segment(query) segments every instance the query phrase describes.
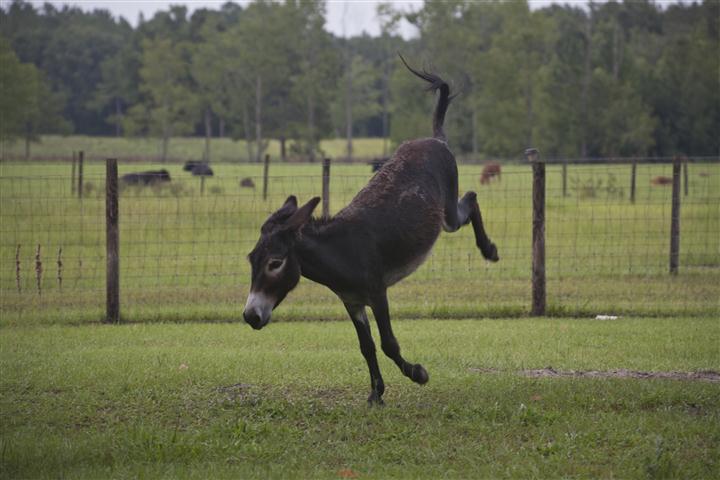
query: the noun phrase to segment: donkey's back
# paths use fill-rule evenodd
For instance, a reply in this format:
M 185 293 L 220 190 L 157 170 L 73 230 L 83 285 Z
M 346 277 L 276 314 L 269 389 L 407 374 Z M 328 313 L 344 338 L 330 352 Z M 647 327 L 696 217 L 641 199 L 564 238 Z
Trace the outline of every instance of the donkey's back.
M 392 285 L 411 273 L 422 264 L 438 237 L 444 224 L 446 203 L 455 204 L 457 197 L 457 169 L 453 155 L 444 141 L 434 138 L 424 138 L 403 143 L 388 162 L 375 174 L 369 182 L 344 209 L 337 214 L 336 219 L 350 224 L 361 225 L 367 240 L 380 257 L 385 286 Z

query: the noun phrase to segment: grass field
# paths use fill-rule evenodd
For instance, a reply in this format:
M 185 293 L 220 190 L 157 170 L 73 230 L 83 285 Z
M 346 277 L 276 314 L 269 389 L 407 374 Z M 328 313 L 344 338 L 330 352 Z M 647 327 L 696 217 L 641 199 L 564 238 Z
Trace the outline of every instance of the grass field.
M 720 164 L 700 164 L 690 166 L 690 194 L 682 199 L 680 275 L 668 276 L 671 189 L 649 185 L 653 176 L 670 174 L 670 165 L 639 165 L 636 203 L 629 203 L 629 165 L 570 165 L 568 196 L 562 196 L 560 166 L 548 165 L 547 238 L 548 311 L 554 315 L 635 314 L 661 316 L 684 315 L 718 315 L 720 309 Z M 199 180 L 182 171 L 182 164 L 121 164 L 120 173 L 166 167 L 174 180 L 164 188 L 131 188 L 123 190 L 120 201 L 122 313 L 128 321 L 224 320 L 237 318 L 247 290 L 249 267 L 245 257 L 255 243 L 261 222 L 292 193 L 303 201 L 321 193 L 320 164 L 272 164 L 267 201 L 262 196 L 262 166 L 250 164 L 217 164 L 215 177 L 207 180 L 201 197 Z M 102 317 L 105 270 L 104 197 L 104 164 L 89 162 L 85 169 L 85 197 L 81 202 L 71 194 L 69 163 L 0 163 L 0 280 L 2 323 L 92 323 Z M 392 315 L 403 317 L 461 318 L 476 315 L 499 317 L 526 315 L 530 307 L 531 175 L 528 165 L 504 165 L 501 182 L 479 186 L 480 165 L 460 165 L 460 190 L 477 190 L 488 231 L 500 250 L 501 262 L 488 265 L 475 249 L 471 229 L 442 235 L 427 263 L 412 276 L 390 291 Z M 278 312 L 278 319 L 336 319 L 346 317 L 341 305 L 326 289 L 303 281 Z M 371 176 L 369 165 L 333 164 L 331 182 L 331 213 L 346 205 Z M 239 180 L 251 177 L 255 189 L 240 188 Z M 37 247 L 40 245 L 40 280 L 38 289 Z
M 260 333 L 240 324 L 184 324 L 106 326 L 4 327 L 0 336 L 0 475 L 4 478 L 609 478 L 717 478 L 720 472 L 720 384 L 701 381 L 569 378 L 526 378 L 520 370 L 551 367 L 560 370 L 720 371 L 720 327 L 716 319 L 688 318 L 657 319 L 625 318 L 614 321 L 559 319 L 395 321 L 395 331 L 407 358 L 425 364 L 431 380 L 424 388 L 407 381 L 386 357 L 379 358 L 387 387 L 385 408 L 370 408 L 364 403 L 370 385 L 351 322 L 305 322 L 273 324 Z
M 68 136 L 47 135 L 42 137 L 40 142 L 31 144 L 31 156 L 46 158 L 69 158 L 73 152 L 84 151 L 88 158 L 103 158 L 113 157 L 121 159 L 146 159 L 159 158 L 161 154 L 161 140 L 153 138 L 97 137 L 76 135 Z M 248 161 L 246 141 L 242 140 L 235 140 L 228 138 L 212 138 L 211 143 L 211 161 Z M 192 137 L 170 139 L 168 153 L 168 158 L 177 160 L 202 159 L 204 153 L 205 143 L 204 138 Z M 369 158 L 383 156 L 383 140 L 376 138 L 357 138 L 353 140 L 353 155 L 360 158 Z M 346 139 L 327 139 L 320 142 L 320 149 L 325 155 L 334 158 L 346 156 Z M 26 154 L 24 142 L 16 142 L 11 144 L 0 144 L 1 157 L 22 157 Z M 280 156 L 280 143 L 276 140 L 270 140 L 266 151 L 274 160 Z
M 120 197 L 122 325 L 101 326 L 105 301 L 104 164 L 86 161 L 82 202 L 72 192 L 68 162 L 0 163 L 0 478 L 720 478 L 720 169 L 718 163 L 690 165 L 689 195 L 682 197 L 680 273 L 668 275 L 670 188 L 650 186 L 653 177 L 670 174 L 670 165 L 638 165 L 636 203 L 629 202 L 629 165 L 569 165 L 567 196 L 562 195 L 560 165 L 548 165 L 546 231 L 549 318 L 526 318 L 530 303 L 531 175 L 528 165 L 504 164 L 501 182 L 479 185 L 480 165 L 460 165 L 460 191 L 477 190 L 488 232 L 499 247 L 501 262 L 486 264 L 474 247 L 471 229 L 441 236 L 425 266 L 389 291 L 393 327 L 407 359 L 425 365 L 431 380 L 424 388 L 411 383 L 380 353 L 379 359 L 387 387 L 383 409 L 366 406 L 369 379 L 354 331 L 339 301 L 325 288 L 304 280 L 273 314 L 273 323 L 262 332 L 253 331 L 239 319 L 250 279 L 246 255 L 256 241 L 261 222 L 292 193 L 304 201 L 321 192 L 320 165 L 272 163 L 267 200 L 263 198 L 261 165 L 218 162 L 201 195 L 199 180 L 182 171 L 182 164 L 120 163 L 120 173 L 166 167 L 174 180 L 163 188 L 124 188 Z M 332 164 L 330 213 L 344 207 L 371 176 L 368 164 Z M 147 156 L 147 146 L 73 137 L 44 142 L 48 157 L 84 148 L 90 157 L 114 156 L 118 149 L 131 155 Z M 170 156 L 192 158 L 200 142 L 196 139 Z M 620 314 L 616 321 L 591 320 L 598 314 Z M 239 187 L 242 178 L 252 178 L 255 189 Z M 533 377 L 536 370 L 569 376 Z M 685 372 L 705 379 L 675 379 Z M 589 370 L 609 377 L 582 376 Z

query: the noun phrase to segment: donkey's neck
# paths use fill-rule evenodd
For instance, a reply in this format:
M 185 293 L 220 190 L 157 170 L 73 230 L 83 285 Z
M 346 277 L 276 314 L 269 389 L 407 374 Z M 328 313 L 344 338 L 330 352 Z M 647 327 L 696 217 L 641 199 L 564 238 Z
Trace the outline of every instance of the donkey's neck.
M 358 262 L 362 260 L 357 255 L 363 256 L 361 252 L 357 252 L 349 229 L 345 222 L 339 219 L 313 220 L 303 227 L 300 237 L 295 246 L 295 252 L 298 257 L 302 276 L 328 287 L 336 292 L 351 289 L 357 284 Z

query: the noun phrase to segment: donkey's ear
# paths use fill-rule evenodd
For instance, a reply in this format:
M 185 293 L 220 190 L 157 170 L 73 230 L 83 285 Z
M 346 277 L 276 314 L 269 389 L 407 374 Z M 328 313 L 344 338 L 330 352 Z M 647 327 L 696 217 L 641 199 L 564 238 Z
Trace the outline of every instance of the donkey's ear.
M 296 230 L 309 221 L 315 208 L 316 208 L 321 199 L 320 197 L 314 197 L 301 207 L 296 210 L 295 212 L 287 221 L 283 226 L 285 229 Z
M 273 228 L 279 224 L 284 224 L 297 210 L 297 200 L 294 195 L 290 195 L 279 209 L 271 214 L 261 227 L 261 233 L 269 233 Z
M 282 208 L 286 207 L 296 209 L 297 207 L 297 199 L 294 195 L 290 195 L 285 201 Z

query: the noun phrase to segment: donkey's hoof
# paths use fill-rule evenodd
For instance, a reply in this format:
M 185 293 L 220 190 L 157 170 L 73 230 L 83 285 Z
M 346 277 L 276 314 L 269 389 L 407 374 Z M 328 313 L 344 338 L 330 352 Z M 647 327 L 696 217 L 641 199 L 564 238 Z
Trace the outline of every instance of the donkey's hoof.
M 373 390 L 369 396 L 367 400 L 368 404 L 370 407 L 375 406 L 383 406 L 384 402 L 378 392 Z
M 482 252 L 482 253 L 486 260 L 493 262 L 495 262 L 499 261 L 499 257 L 496 245 L 493 243 L 491 243 L 489 248 L 487 252 L 483 251 Z
M 411 374 L 410 378 L 415 382 L 422 385 L 428 382 L 429 376 L 427 372 L 422 365 L 418 364 L 413 365 Z

